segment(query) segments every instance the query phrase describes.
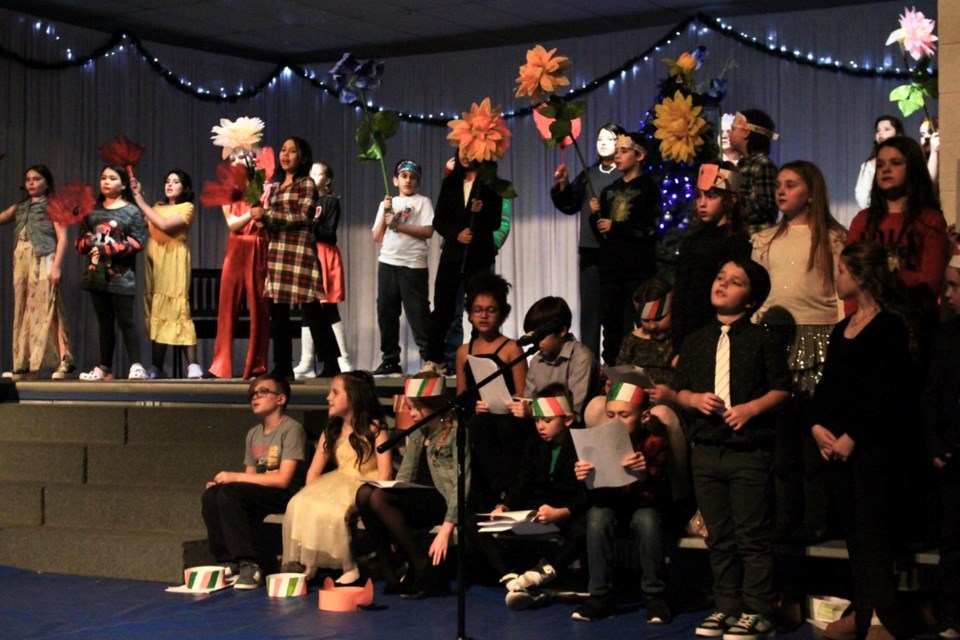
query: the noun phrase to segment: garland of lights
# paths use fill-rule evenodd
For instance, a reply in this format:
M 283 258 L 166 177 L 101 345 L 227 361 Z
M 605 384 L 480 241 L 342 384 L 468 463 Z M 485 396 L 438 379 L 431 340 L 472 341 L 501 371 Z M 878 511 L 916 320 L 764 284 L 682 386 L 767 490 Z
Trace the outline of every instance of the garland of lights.
M 668 45 L 694 22 L 699 22 L 712 31 L 756 50 L 796 64 L 857 77 L 891 79 L 908 79 L 912 77 L 909 71 L 891 67 L 874 68 L 851 61 L 846 65 L 828 56 L 820 56 L 791 49 L 787 46 L 761 42 L 758 38 L 737 30 L 730 24 L 701 12 L 678 23 L 641 54 L 626 61 L 620 66 L 565 94 L 564 99 L 574 99 L 592 92 L 649 59 L 650 55 Z M 135 35 L 120 33 L 113 34 L 107 42 L 81 58 L 75 58 L 68 48 L 68 59 L 51 62 L 29 59 L 0 46 L 0 55 L 30 68 L 44 70 L 61 70 L 88 65 L 99 58 L 113 55 L 127 44 L 133 47 L 145 62 L 172 87 L 201 101 L 220 103 L 235 103 L 243 99 L 255 97 L 272 84 L 282 75 L 292 73 L 309 82 L 312 86 L 333 96 L 337 95 L 333 87 L 317 79 L 317 73 L 297 64 L 277 64 L 264 79 L 254 85 L 229 93 L 221 86 L 217 92 L 199 86 L 194 88 L 192 83 L 160 63 Z M 433 126 L 447 126 L 448 118 L 399 112 L 402 121 Z M 504 113 L 505 119 L 529 116 L 534 108 L 529 106 Z M 354 105 L 372 112 L 385 110 L 371 101 L 364 105 L 357 101 Z M 930 75 L 937 77 L 936 69 Z M 38 30 L 42 23 L 36 22 Z

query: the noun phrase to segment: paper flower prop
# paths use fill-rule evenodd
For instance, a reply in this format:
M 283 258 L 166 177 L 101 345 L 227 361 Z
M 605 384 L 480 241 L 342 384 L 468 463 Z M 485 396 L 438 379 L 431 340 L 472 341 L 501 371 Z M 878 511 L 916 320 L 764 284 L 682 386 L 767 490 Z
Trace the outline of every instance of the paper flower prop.
M 936 24 L 934 20 L 926 18 L 923 13 L 913 8 L 909 10 L 905 9 L 900 18 L 900 28 L 893 31 L 886 41 L 886 45 L 890 45 L 897 41 L 912 56 L 915 61 L 919 61 L 925 57 L 934 57 L 937 46 L 933 43 L 939 39 L 932 34 Z
M 575 118 L 570 121 L 571 134 L 563 138 L 559 142 L 555 142 L 551 127 L 557 119 L 548 117 L 537 110 L 533 110 L 532 115 L 538 131 L 545 141 L 553 142 L 562 149 L 571 144 L 578 138 L 581 132 L 582 126 L 581 118 Z
M 932 34 L 935 27 L 935 20 L 925 18 L 924 14 L 914 9 L 904 10 L 899 22 L 900 28 L 892 31 L 885 44 L 899 43 L 905 66 L 910 69 L 907 53 L 917 62 L 910 72 L 913 77 L 912 82 L 896 87 L 890 94 L 890 100 L 896 103 L 904 116 L 908 116 L 920 109 L 924 110 L 928 121 L 933 122 L 927 109 L 925 99 L 938 97 L 938 82 L 930 73 L 929 66 L 936 52 L 935 42 L 938 38 Z
M 212 127 L 212 135 L 213 144 L 223 148 L 222 158 L 226 159 L 232 156 L 245 155 L 255 155 L 259 150 L 265 124 L 260 118 L 243 116 L 232 122 L 227 119 L 220 119 L 220 125 Z
M 94 208 L 95 200 L 91 187 L 78 181 L 61 185 L 54 193 L 47 197 L 47 204 L 46 209 L 48 218 L 55 223 L 65 226 L 80 222 Z
M 242 164 L 234 164 L 225 162 L 219 165 L 216 169 L 219 181 L 206 181 L 200 195 L 200 201 L 203 206 L 208 207 L 226 206 L 243 200 L 249 183 L 246 167 Z
M 564 56 L 555 56 L 556 48 L 547 51 L 543 46 L 538 44 L 534 48 L 527 51 L 525 64 L 519 67 L 519 75 L 516 80 L 517 86 L 515 97 L 530 97 L 534 102 L 543 99 L 545 93 L 555 93 L 559 87 L 567 86 L 571 83 L 563 73 L 570 65 L 570 59 Z
M 330 71 L 334 81 L 334 91 L 338 94 L 339 100 L 342 104 L 353 104 L 364 92 L 374 90 L 379 87 L 385 67 L 384 61 L 370 59 L 360 60 L 353 57 L 352 53 L 346 52 Z
M 693 105 L 692 95 L 683 95 L 678 89 L 672 97 L 667 97 L 655 107 L 656 118 L 654 122 L 656 129 L 654 136 L 661 141 L 659 150 L 665 159 L 688 163 L 694 160 L 698 147 L 703 144 L 702 134 L 708 127 L 707 122 L 700 115 L 702 107 Z
M 681 85 L 688 90 L 693 90 L 693 73 L 701 67 L 706 57 L 706 47 L 702 46 L 698 46 L 693 52 L 684 52 L 677 59 L 663 58 L 663 63 L 667 65 L 669 77 L 677 84 Z
M 109 165 L 120 165 L 126 168 L 131 180 L 134 178 L 133 169 L 139 162 L 142 156 L 145 151 L 145 147 L 137 143 L 120 133 L 115 139 L 100 146 L 98 151 L 103 161 Z
M 463 118 L 449 121 L 448 125 L 451 129 L 447 136 L 453 146 L 458 149 L 460 157 L 474 163 L 500 160 L 509 148 L 511 133 L 504 124 L 501 107 L 492 107 L 490 98 L 486 97 L 480 104 L 472 103 L 470 111 L 461 113 Z
M 352 104 L 358 101 L 363 113 L 363 121 L 356 131 L 355 138 L 362 152 L 356 157 L 360 161 L 375 161 L 379 163 L 386 195 L 390 194 L 389 178 L 384 158 L 386 154 L 386 140 L 395 135 L 399 128 L 399 116 L 394 110 L 376 110 L 371 116 L 371 109 L 366 106 L 366 92 L 375 90 L 380 84 L 385 67 L 384 61 L 370 59 L 364 60 L 355 59 L 350 52 L 343 54 L 341 60 L 329 71 L 334 81 L 334 89 L 342 104 Z

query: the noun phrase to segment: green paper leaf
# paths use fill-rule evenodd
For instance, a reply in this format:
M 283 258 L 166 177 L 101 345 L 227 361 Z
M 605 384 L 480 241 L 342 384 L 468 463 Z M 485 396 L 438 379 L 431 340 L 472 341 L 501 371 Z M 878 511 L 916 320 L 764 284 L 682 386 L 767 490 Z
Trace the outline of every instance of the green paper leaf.
M 380 135 L 382 140 L 388 139 L 397 133 L 399 129 L 400 123 L 399 115 L 393 111 L 378 111 L 371 116 L 370 121 L 370 126 L 372 130 Z

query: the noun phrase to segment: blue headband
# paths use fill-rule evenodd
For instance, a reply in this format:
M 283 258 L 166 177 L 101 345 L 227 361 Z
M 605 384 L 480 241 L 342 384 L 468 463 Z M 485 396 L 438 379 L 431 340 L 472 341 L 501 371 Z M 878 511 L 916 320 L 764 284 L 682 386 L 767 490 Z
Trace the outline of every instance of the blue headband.
M 421 176 L 421 168 L 417 163 L 411 160 L 403 160 L 396 165 L 395 174 L 398 177 L 400 172 L 405 170 L 414 173 L 419 179 Z

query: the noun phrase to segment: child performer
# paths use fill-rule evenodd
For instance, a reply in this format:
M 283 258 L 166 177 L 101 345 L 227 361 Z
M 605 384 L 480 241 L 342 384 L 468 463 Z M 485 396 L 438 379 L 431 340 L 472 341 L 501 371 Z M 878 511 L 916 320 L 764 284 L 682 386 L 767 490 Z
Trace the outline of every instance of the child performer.
M 364 371 L 342 372 L 332 379 L 328 396 L 329 421 L 321 436 L 317 449 L 307 473 L 306 486 L 288 505 L 283 524 L 283 558 L 285 569 L 314 575 L 318 567 L 342 568 L 344 574 L 336 581 L 341 584 L 353 583 L 359 579 L 359 572 L 351 552 L 348 523 L 355 510 L 355 498 L 358 487 L 357 479 L 365 477 L 389 480 L 393 474 L 391 452 L 377 453 L 374 448 L 387 440 L 383 410 L 379 403 L 371 374 Z M 331 460 L 336 465 L 334 470 L 323 472 Z
M 732 149 L 741 155 L 741 160 L 737 166 L 740 176 L 739 193 L 744 211 L 745 223 L 752 233 L 770 226 L 776 222 L 777 212 L 775 197 L 775 183 L 777 172 L 777 166 L 769 157 L 771 142 L 779 139 L 779 134 L 775 132 L 775 123 L 769 115 L 759 110 L 751 109 L 735 115 L 730 134 L 730 142 Z
M 337 245 L 337 231 L 341 217 L 340 200 L 333 190 L 333 171 L 329 164 L 320 160 L 311 166 L 310 175 L 317 187 L 317 204 L 313 218 L 312 232 L 320 265 L 325 296 L 321 304 L 322 318 L 327 337 L 332 333 L 341 356 L 333 360 L 331 344 L 321 351 L 327 356 L 323 365 L 323 375 L 330 377 L 340 371 L 352 371 L 354 367 L 348 355 L 343 324 L 337 304 L 345 299 L 345 281 L 342 258 Z M 309 327 L 304 325 L 301 330 L 301 361 L 293 370 L 297 379 L 316 378 L 315 360 L 316 349 Z
M 477 272 L 491 270 L 497 253 L 493 235 L 500 227 L 503 208 L 501 197 L 479 179 L 477 169 L 460 157 L 452 173 L 443 180 L 437 202 L 433 226 L 445 240 L 434 285 L 434 303 L 429 322 L 427 358 L 423 369 L 445 374 L 445 338 L 455 315 L 457 293 L 462 285 Z
M 14 319 L 13 328 L 13 366 L 11 372 L 5 372 L 2 377 L 16 379 L 36 376 L 43 366 L 57 367 L 52 376 L 53 380 L 75 376 L 75 370 L 59 286 L 63 259 L 67 244 L 67 230 L 65 226 L 53 222 L 47 217 L 46 206 L 47 196 L 54 192 L 54 179 L 49 169 L 43 165 L 33 165 L 24 172 L 24 188 L 26 198 L 0 212 L 0 225 L 15 221 L 16 242 L 13 264 Z
M 836 325 L 830 339 L 830 347 L 820 384 L 815 391 L 811 431 L 823 458 L 828 461 L 828 477 L 847 532 L 847 543 L 854 586 L 855 626 L 858 638 L 866 638 L 874 610 L 887 631 L 895 638 L 910 637 L 896 599 L 894 572 L 894 531 L 901 512 L 894 498 L 903 471 L 903 427 L 916 417 L 915 363 L 910 348 L 916 344 L 907 323 L 909 308 L 889 269 L 888 255 L 883 246 L 872 243 L 855 243 L 842 250 L 836 281 L 837 294 L 844 300 L 856 298 L 857 311 Z M 878 174 L 883 172 L 883 161 L 878 155 Z
M 401 305 L 411 327 L 422 361 L 427 361 L 429 317 L 429 296 L 428 265 L 429 241 L 433 234 L 434 209 L 430 199 L 418 193 L 422 172 L 419 165 L 411 160 L 400 160 L 395 167 L 393 183 L 398 190 L 397 197 L 386 196 L 379 207 L 372 231 L 374 242 L 381 244 L 378 263 L 377 318 L 380 335 L 381 363 L 373 373 L 377 376 L 402 374 L 399 345 Z
M 303 484 L 303 466 L 306 435 L 301 424 L 284 414 L 291 397 L 289 383 L 283 378 L 265 374 L 251 382 L 247 395 L 254 414 L 262 421 L 247 433 L 243 472 L 220 471 L 207 485 L 202 500 L 204 521 L 207 528 L 211 551 L 218 562 L 228 567 L 233 574 L 239 576 L 234 589 L 254 589 L 263 585 L 266 550 L 257 548 L 254 541 L 258 538 L 253 523 L 258 523 L 267 515 L 284 510 L 291 497 Z
M 151 239 L 146 250 L 147 255 L 145 276 L 144 299 L 148 332 L 152 345 L 152 365 L 148 368 L 148 378 L 165 377 L 163 369 L 167 345 L 184 345 L 188 364 L 188 378 L 202 378 L 203 371 L 197 362 L 196 331 L 190 315 L 189 290 L 191 279 L 191 257 L 187 239 L 194 214 L 192 179 L 181 169 L 173 169 L 167 175 L 164 187 L 165 200 L 151 207 L 143 197 L 139 181 L 133 179 L 132 186 L 136 203 L 146 218 Z
M 619 124 L 608 122 L 600 127 L 597 133 L 596 146 L 598 161 L 589 167 L 583 169 L 571 183 L 568 170 L 564 164 L 558 165 L 553 173 L 555 182 L 550 193 L 553 205 L 565 215 L 579 215 L 579 241 L 578 246 L 580 309 L 580 327 L 582 342 L 596 354 L 600 353 L 600 279 L 598 263 L 599 245 L 592 229 L 591 219 L 594 215 L 590 208 L 591 184 L 597 195 L 607 186 L 621 176 L 621 172 L 617 169 L 614 161 L 617 139 L 626 132 Z
M 222 209 L 229 231 L 221 275 L 216 338 L 212 363 L 205 377 L 228 378 L 233 377 L 233 342 L 241 302 L 245 300 L 250 319 L 249 341 L 241 378 L 247 379 L 261 375 L 266 371 L 270 335 L 269 304 L 263 292 L 267 273 L 267 258 L 268 238 L 266 230 L 252 218 L 250 205 L 242 200 Z
M 788 363 L 792 372 L 794 393 L 791 403 L 780 415 L 775 442 L 774 468 L 776 516 L 773 539 L 781 541 L 791 538 L 794 543 L 811 544 L 824 537 L 828 510 L 828 489 L 816 445 L 802 426 L 809 424 L 809 402 L 822 374 L 830 335 L 834 326 L 843 316 L 835 285 L 836 269 L 847 231 L 831 216 L 825 181 L 819 167 L 807 161 L 795 161 L 782 166 L 777 177 L 777 203 L 782 215 L 779 225 L 762 231 L 752 237 L 754 259 L 769 272 L 772 292 L 756 314 L 756 319 L 779 333 L 788 353 Z
M 356 493 L 356 502 L 367 533 L 372 539 L 386 575 L 386 594 L 400 593 L 404 599 L 419 599 L 447 592 L 434 570 L 446 559 L 458 515 L 457 476 L 457 430 L 455 417 L 453 413 L 436 418 L 408 438 L 405 453 L 397 477 L 398 481 L 413 482 L 430 488 L 426 489 L 380 489 L 364 483 Z M 434 373 L 425 372 L 406 380 L 404 401 L 409 408 L 412 420 L 419 421 L 446 405 L 445 379 Z M 440 527 L 425 554 L 413 530 L 436 525 Z M 468 493 L 470 481 L 470 456 L 467 450 L 464 469 Z
M 604 334 L 602 360 L 607 364 L 614 364 L 624 334 L 629 332 L 632 325 L 631 295 L 638 285 L 656 273 L 656 228 L 661 209 L 659 189 L 652 178 L 642 173 L 642 163 L 646 155 L 641 133 L 632 133 L 618 137 L 615 159 L 616 166 L 624 174 L 590 201 L 591 210 L 598 215 L 590 218 L 600 247 L 599 262 L 601 285 L 601 322 Z
M 752 249 L 743 222 L 743 210 L 739 193 L 740 175 L 732 164 L 724 162 L 719 164 L 704 164 L 700 166 L 696 194 L 696 216 L 692 224 L 690 233 L 681 240 L 676 261 L 676 273 L 671 323 L 674 348 L 678 353 L 685 338 L 714 319 L 715 311 L 710 302 L 710 294 L 719 264 L 729 256 L 748 257 Z
M 581 556 L 585 548 L 586 529 L 584 516 L 587 508 L 586 492 L 583 484 L 577 480 L 573 470 L 578 457 L 569 431 L 575 423 L 569 392 L 563 384 L 554 383 L 541 390 L 532 403 L 538 438 L 529 442 L 522 453 L 518 466 L 520 470 L 514 483 L 505 492 L 502 502 L 493 509 L 494 514 L 506 511 L 536 510 L 536 522 L 557 525 L 563 539 L 561 544 L 540 560 L 536 566 L 526 572 L 505 574 L 500 581 L 507 588 L 506 605 L 512 610 L 521 610 L 550 603 L 550 592 L 542 589 Z M 496 541 L 483 536 L 487 541 L 485 548 L 492 550 L 492 559 L 498 571 L 505 566 Z
M 630 383 L 613 383 L 605 406 L 607 421 L 620 420 L 627 428 L 634 450 L 622 462 L 623 468 L 640 474 L 638 480 L 624 487 L 596 489 L 588 492 L 590 508 L 587 514 L 587 542 L 590 596 L 571 616 L 576 620 L 591 621 L 600 619 L 612 614 L 616 595 L 613 589 L 615 527 L 618 523 L 629 524 L 636 546 L 642 571 L 641 584 L 644 593 L 647 621 L 652 624 L 667 624 L 673 619 L 665 597 L 664 564 L 664 508 L 669 500 L 669 489 L 665 472 L 668 455 L 668 443 L 662 425 L 643 416 L 647 406 L 647 397 L 643 389 Z M 582 459 L 575 464 L 575 477 L 585 482 L 595 468 L 593 462 Z
M 524 398 L 530 399 L 540 390 L 552 383 L 563 383 L 571 393 L 573 411 L 579 421 L 588 398 L 592 396 L 597 387 L 598 377 L 596 358 L 586 346 L 576 340 L 569 330 L 572 319 L 572 313 L 564 298 L 549 296 L 536 301 L 526 313 L 524 320 L 524 332 L 532 332 L 545 327 L 557 328 L 539 342 L 539 351 L 530 361 L 524 388 Z M 532 418 L 532 408 L 529 401 L 518 400 L 507 405 L 515 417 Z
M 879 144 L 891 137 L 904 135 L 904 129 L 903 124 L 899 118 L 889 115 L 881 115 L 875 120 L 874 129 L 874 143 L 871 148 L 870 156 L 862 163 L 855 187 L 855 196 L 857 203 L 861 209 L 869 208 L 871 199 L 870 195 L 875 181 L 876 165 L 876 157 Z
M 934 348 L 931 366 L 922 400 L 922 415 L 927 447 L 928 459 L 932 461 L 940 491 L 940 571 L 941 577 L 939 623 L 934 632 L 943 638 L 960 635 L 960 401 L 960 294 L 960 245 L 952 244 L 952 255 L 945 273 L 946 286 L 944 299 L 953 313 L 952 318 L 942 325 Z
M 721 266 L 710 297 L 716 309 L 716 320 L 687 338 L 680 353 L 678 376 L 679 401 L 690 413 L 687 435 L 692 445 L 691 463 L 696 499 L 708 531 L 707 543 L 714 580 L 713 592 L 717 609 L 697 626 L 696 635 L 712 637 L 724 636 L 755 640 L 772 632 L 773 589 L 772 584 L 773 558 L 770 537 L 770 472 L 774 433 L 774 412 L 790 398 L 790 376 L 784 348 L 771 332 L 750 322 L 750 315 L 765 302 L 770 290 L 770 279 L 765 269 L 750 259 L 732 259 Z
M 81 277 L 81 287 L 89 291 L 99 326 L 99 351 L 100 363 L 89 372 L 80 374 L 80 380 L 96 381 L 113 379 L 112 365 L 116 343 L 115 322 L 122 333 L 127 356 L 131 363 L 128 379 L 147 379 L 147 373 L 141 363 L 139 337 L 134 318 L 134 298 L 136 291 L 136 254 L 142 250 L 147 241 L 148 231 L 142 212 L 135 206 L 129 176 L 125 168 L 120 166 L 104 166 L 100 179 L 100 191 L 95 208 L 83 221 L 74 245 L 80 253 L 87 255 L 87 265 Z

